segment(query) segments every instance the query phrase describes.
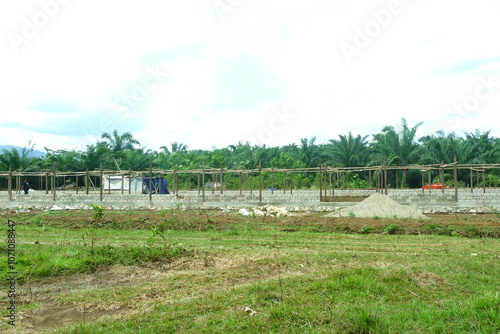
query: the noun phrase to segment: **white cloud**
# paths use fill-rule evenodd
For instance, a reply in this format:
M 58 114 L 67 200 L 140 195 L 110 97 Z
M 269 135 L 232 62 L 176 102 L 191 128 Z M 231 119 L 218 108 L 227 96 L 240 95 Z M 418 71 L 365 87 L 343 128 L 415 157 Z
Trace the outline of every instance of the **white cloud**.
M 0 4 L 1 44 L 6 51 L 0 55 L 0 90 L 2 94 L 0 106 L 6 115 L 0 125 L 5 136 L 3 144 L 23 145 L 29 140 L 50 148 L 82 149 L 102 132 L 129 131 L 148 148 L 155 149 L 174 141 L 186 143 L 191 149 L 221 147 L 267 134 L 274 107 L 281 106 L 293 110 L 296 117 L 285 129 L 272 133 L 271 145 L 283 145 L 315 136 L 325 141 L 350 132 L 364 135 L 378 132 L 386 125 L 396 125 L 404 116 L 411 125 L 423 121 L 418 135 L 429 134 L 440 129 L 458 132 L 490 129 L 499 121 L 500 86 L 471 113 L 453 114 L 449 110 L 475 93 L 479 79 L 500 73 L 500 49 L 496 40 L 500 24 L 496 17 L 500 4 L 490 1 L 474 3 L 467 1 L 401 1 L 401 12 L 392 16 L 389 23 L 347 62 L 340 47 L 341 42 L 352 43 L 358 28 L 363 29 L 374 20 L 373 12 L 379 13 L 390 8 L 392 0 L 369 0 L 345 3 L 317 0 L 305 2 L 256 0 L 236 2 L 221 21 L 211 1 L 116 1 L 67 1 L 26 45 L 20 45 L 17 54 L 7 36 L 13 33 L 22 34 L 23 18 L 30 20 L 41 10 L 40 3 L 53 3 L 60 0 L 21 1 Z M 165 80 L 146 92 L 134 108 L 125 107 L 120 97 L 139 90 L 150 70 L 159 67 L 170 73 Z M 500 136 L 500 130 L 492 129 L 493 136 Z

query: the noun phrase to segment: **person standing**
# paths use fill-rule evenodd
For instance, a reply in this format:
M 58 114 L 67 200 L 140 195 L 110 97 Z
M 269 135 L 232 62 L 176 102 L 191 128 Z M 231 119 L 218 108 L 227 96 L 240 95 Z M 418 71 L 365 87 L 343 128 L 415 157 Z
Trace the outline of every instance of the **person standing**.
M 28 180 L 24 180 L 23 184 L 22 187 L 23 185 L 24 194 L 27 195 L 28 195 L 28 191 L 30 188 L 30 186 Z

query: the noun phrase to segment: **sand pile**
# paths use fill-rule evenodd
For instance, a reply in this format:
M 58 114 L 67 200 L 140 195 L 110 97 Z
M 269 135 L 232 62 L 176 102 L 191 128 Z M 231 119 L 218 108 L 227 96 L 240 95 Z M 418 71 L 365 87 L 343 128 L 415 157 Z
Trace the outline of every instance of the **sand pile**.
M 394 218 L 429 219 L 429 218 L 421 213 L 416 207 L 401 205 L 386 195 L 378 193 L 375 193 L 356 205 L 328 214 L 329 217 L 345 217 L 350 216 L 370 218 L 377 217 Z

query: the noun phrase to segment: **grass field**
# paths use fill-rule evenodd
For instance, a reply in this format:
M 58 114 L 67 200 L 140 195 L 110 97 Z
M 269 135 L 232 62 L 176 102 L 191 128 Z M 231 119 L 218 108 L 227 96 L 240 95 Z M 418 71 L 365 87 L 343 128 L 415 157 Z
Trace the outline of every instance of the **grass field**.
M 243 216 L 212 211 L 113 212 L 96 210 L 90 211 L 3 213 L 3 220 L 15 220 L 16 264 L 16 332 L 5 320 L 0 329 L 20 333 L 372 333 L 500 333 L 500 218 L 494 216 L 459 216 L 436 217 L 430 222 L 397 219 L 325 218 L 320 213 L 280 218 Z M 1 299 L 7 301 L 9 269 L 6 260 L 2 270 Z M 2 232 L 7 237 L 8 225 L 3 223 Z M 2 246 L 1 253 L 8 253 L 7 246 Z

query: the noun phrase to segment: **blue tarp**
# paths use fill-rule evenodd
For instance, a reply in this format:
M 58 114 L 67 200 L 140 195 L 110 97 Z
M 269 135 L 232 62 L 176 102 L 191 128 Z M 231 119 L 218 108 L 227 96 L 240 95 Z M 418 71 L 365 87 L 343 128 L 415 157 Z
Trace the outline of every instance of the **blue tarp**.
M 148 177 L 144 177 L 143 180 L 144 187 L 143 188 L 143 193 L 144 193 L 148 194 L 151 190 L 149 189 L 150 187 L 150 179 L 151 179 L 152 193 L 166 194 L 170 194 L 168 190 L 168 183 L 166 179 L 162 178 L 155 177 L 151 178 Z

